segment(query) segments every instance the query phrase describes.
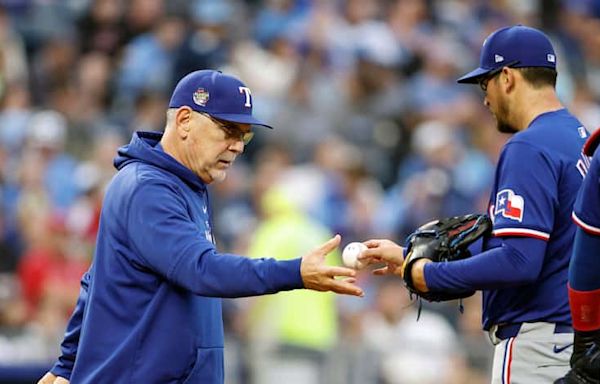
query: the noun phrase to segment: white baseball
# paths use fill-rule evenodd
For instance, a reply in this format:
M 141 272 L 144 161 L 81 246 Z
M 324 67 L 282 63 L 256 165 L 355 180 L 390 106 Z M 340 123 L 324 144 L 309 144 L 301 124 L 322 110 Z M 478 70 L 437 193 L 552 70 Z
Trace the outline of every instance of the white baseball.
M 367 249 L 366 245 L 360 242 L 351 242 L 343 248 L 342 256 L 343 264 L 347 267 L 355 269 L 361 269 L 365 267 L 364 263 L 357 259 L 358 256 L 362 251 Z

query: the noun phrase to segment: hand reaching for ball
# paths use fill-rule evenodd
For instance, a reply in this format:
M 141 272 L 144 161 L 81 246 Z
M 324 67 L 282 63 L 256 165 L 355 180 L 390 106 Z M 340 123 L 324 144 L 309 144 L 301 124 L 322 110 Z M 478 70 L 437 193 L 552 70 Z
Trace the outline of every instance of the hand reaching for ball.
M 325 264 L 325 257 L 340 245 L 341 238 L 338 234 L 331 239 L 309 253 L 302 257 L 300 272 L 305 288 L 320 291 L 332 291 L 338 293 L 364 297 L 362 289 L 354 284 L 356 272 L 352 269 L 339 266 L 329 266 Z M 336 277 L 347 277 L 341 279 Z

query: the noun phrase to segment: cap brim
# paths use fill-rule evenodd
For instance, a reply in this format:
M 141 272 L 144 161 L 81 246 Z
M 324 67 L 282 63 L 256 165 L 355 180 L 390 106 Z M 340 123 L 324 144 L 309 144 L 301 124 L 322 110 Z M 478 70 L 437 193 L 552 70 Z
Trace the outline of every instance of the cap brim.
M 248 124 L 266 127 L 266 128 L 273 129 L 273 127 L 257 119 L 251 115 L 241 114 L 224 114 L 214 113 L 210 115 L 218 119 L 230 122 L 238 123 L 243 124 Z
M 485 69 L 480 67 L 464 75 L 458 79 L 457 78 L 457 83 L 461 83 L 474 84 L 478 83 L 479 78 L 480 78 L 493 70 L 491 69 Z

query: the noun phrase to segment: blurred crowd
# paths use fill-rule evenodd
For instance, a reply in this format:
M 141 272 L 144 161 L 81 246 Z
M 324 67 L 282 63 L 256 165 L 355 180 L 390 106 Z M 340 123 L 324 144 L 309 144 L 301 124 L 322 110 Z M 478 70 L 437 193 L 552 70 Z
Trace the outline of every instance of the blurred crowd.
M 275 130 L 257 129 L 257 135 L 222 184 L 210 186 L 218 250 L 256 257 L 294 258 L 339 232 L 345 243 L 387 237 L 401 243 L 415 227 L 434 218 L 485 210 L 495 162 L 506 137 L 496 132 L 479 88 L 455 84 L 455 78 L 476 66 L 482 39 L 498 27 L 520 23 L 543 29 L 552 39 L 558 53 L 558 95 L 591 131 L 600 124 L 600 0 L 25 0 L 0 0 L 0 366 L 48 366 L 59 353 L 59 342 L 79 291 L 79 279 L 91 261 L 104 189 L 115 171 L 111 163 L 117 148 L 127 142 L 134 130 L 162 130 L 169 96 L 176 81 L 189 71 L 211 67 L 239 77 L 253 90 L 255 115 L 275 126 Z M 421 311 L 397 278 L 376 278 L 362 271 L 358 281 L 368 294 L 362 299 L 301 291 L 225 302 L 227 383 L 325 383 L 446 384 L 487 382 L 492 348 L 480 327 L 479 296 L 464 301 L 462 315 L 458 303 L 424 304 Z M 329 262 L 339 265 L 339 252 Z

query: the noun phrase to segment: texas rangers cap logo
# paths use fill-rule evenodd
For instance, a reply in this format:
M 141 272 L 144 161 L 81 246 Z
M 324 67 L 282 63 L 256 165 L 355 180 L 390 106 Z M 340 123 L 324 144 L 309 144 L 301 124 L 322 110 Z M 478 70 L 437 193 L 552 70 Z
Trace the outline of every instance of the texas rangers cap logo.
M 524 207 L 524 201 L 523 197 L 515 194 L 513 190 L 509 189 L 505 189 L 497 192 L 496 202 L 494 211 L 494 215 L 502 214 L 503 217 L 521 222 L 522 222 Z
M 194 92 L 193 96 L 193 100 L 197 105 L 202 106 L 206 106 L 206 104 L 209 99 L 209 93 L 203 88 L 199 88 Z

